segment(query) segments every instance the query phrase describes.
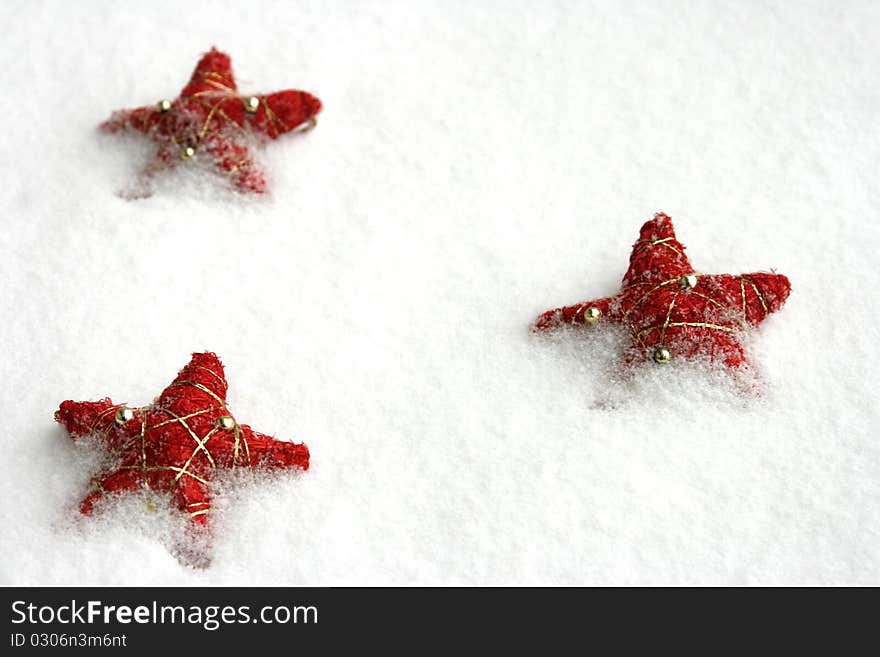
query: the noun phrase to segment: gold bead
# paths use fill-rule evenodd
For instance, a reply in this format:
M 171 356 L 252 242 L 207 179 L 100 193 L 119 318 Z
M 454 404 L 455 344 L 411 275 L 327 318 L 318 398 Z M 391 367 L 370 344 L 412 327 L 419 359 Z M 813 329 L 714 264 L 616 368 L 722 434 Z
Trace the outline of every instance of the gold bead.
M 226 415 L 218 418 L 217 421 L 217 427 L 223 430 L 229 431 L 235 428 L 236 424 L 234 420 L 231 416 Z
M 186 160 L 191 159 L 195 156 L 196 152 L 195 148 L 191 146 L 187 146 L 181 150 L 181 159 Z
M 117 411 L 115 415 L 115 423 L 120 426 L 125 424 L 131 420 L 134 416 L 134 411 L 130 408 L 124 407 L 120 407 Z
M 678 281 L 678 286 L 680 290 L 685 290 L 692 289 L 696 286 L 698 279 L 696 274 L 691 273 L 686 275 L 681 276 Z
M 54 413 L 54 420 L 57 422 L 59 422 L 61 417 L 60 412 L 61 411 L 56 410 Z
M 589 324 L 593 324 L 597 322 L 600 318 L 602 314 L 601 310 L 598 307 L 591 306 L 584 309 L 583 316 L 585 323 Z
M 245 102 L 245 111 L 252 114 L 257 112 L 259 108 L 260 103 L 260 99 L 256 95 L 248 98 Z
M 669 362 L 672 358 L 672 354 L 670 350 L 662 346 L 657 346 L 653 352 L 652 357 L 655 363 L 661 364 L 665 364 Z
M 157 103 L 157 108 L 159 112 L 164 113 L 168 112 L 171 108 L 172 104 L 170 100 L 164 99 Z
M 157 508 L 156 504 L 152 499 L 148 499 L 146 502 L 146 508 L 148 512 L 155 512 Z

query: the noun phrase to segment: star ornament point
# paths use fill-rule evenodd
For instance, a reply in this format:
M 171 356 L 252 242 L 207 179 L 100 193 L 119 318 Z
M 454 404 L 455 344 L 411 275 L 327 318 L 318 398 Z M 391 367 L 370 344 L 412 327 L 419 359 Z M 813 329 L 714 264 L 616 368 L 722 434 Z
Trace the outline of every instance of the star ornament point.
M 92 479 L 90 492 L 82 499 L 79 508 L 81 513 L 89 516 L 99 501 L 107 496 L 133 491 L 146 491 L 169 496 L 171 503 L 188 516 L 194 528 L 207 527 L 211 510 L 212 490 L 216 474 L 221 470 L 248 469 L 308 469 L 310 455 L 306 444 L 280 441 L 259 433 L 237 420 L 226 404 L 227 384 L 222 364 L 214 353 L 194 353 L 192 359 L 151 405 L 140 407 L 118 404 L 107 398 L 97 401 L 63 401 L 55 415 L 55 420 L 63 425 L 73 441 L 92 435 L 112 456 L 112 463 Z
M 115 111 L 100 127 L 107 132 L 131 131 L 148 135 L 156 145 L 156 153 L 142 172 L 141 179 L 146 185 L 157 174 L 197 159 L 206 159 L 217 173 L 227 177 L 232 187 L 241 193 L 262 193 L 266 191 L 266 175 L 251 155 L 250 145 L 254 137 L 274 140 L 287 133 L 302 132 L 314 127 L 322 107 L 321 100 L 308 92 L 290 89 L 267 94 L 240 96 L 233 75 L 230 56 L 213 48 L 199 60 L 189 82 L 175 99 L 162 99 L 151 105 L 132 109 Z M 145 191 L 132 196 L 150 195 Z
M 700 273 L 693 268 L 685 252 L 685 247 L 676 237 L 671 218 L 660 212 L 643 225 L 630 255 L 630 262 L 618 294 L 548 311 L 539 317 L 533 326 L 534 332 L 545 332 L 564 325 L 572 325 L 595 329 L 605 323 L 619 324 L 629 329 L 630 339 L 626 362 L 646 360 L 662 365 L 679 358 L 692 359 L 701 358 L 733 368 L 748 364 L 742 341 L 743 334 L 782 307 L 790 293 L 791 285 L 786 276 L 772 272 L 760 272 L 738 275 Z

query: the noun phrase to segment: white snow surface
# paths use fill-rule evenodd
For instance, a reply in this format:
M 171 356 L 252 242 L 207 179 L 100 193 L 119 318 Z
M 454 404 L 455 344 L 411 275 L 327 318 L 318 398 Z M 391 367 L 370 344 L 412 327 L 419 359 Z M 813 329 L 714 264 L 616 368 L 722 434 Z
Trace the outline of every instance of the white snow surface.
M 3 2 L 3 61 L 0 265 L 3 288 L 0 584 L 321 585 L 880 584 L 880 412 L 877 401 L 880 124 L 880 4 L 873 2 L 581 2 L 153 2 Z M 196 351 L 216 351 L 225 363 L 232 412 L 259 431 L 310 445 L 311 470 L 223 484 L 216 503 L 213 561 L 203 570 L 181 565 L 169 549 L 181 520 L 174 512 L 149 513 L 135 495 L 89 519 L 76 513 L 99 454 L 70 440 L 52 413 L 64 399 L 149 403 Z M 641 223 L 660 210 L 670 214 L 698 272 L 735 273 L 774 269 L 791 277 L 790 301 L 749 337 L 755 392 L 725 373 L 691 364 L 641 368 L 627 379 L 616 370 L 617 333 L 563 331 L 545 340 L 530 335 L 530 323 L 543 310 L 616 293 Z M 176 96 L 202 53 L 214 45 L 230 54 L 242 93 L 298 88 L 316 93 L 326 104 L 316 131 L 272 142 L 256 154 L 271 173 L 271 195 L 244 199 L 194 168 L 166 174 L 151 198 L 129 202 L 119 196 L 152 151 L 144 138 L 100 135 L 95 126 L 113 111 Z

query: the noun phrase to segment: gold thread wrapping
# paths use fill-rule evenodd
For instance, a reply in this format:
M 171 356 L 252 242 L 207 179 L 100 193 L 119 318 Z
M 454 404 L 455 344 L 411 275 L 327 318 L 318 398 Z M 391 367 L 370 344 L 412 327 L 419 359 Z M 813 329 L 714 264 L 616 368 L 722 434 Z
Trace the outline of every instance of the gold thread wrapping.
M 657 240 L 639 240 L 634 244 L 646 244 L 647 246 L 638 249 L 632 254 L 634 255 L 639 254 L 646 250 L 658 245 L 663 246 L 672 250 L 680 256 L 685 257 L 681 251 L 666 242 L 675 240 L 675 237 L 668 237 Z
M 208 129 L 211 121 L 214 115 L 218 110 L 221 104 L 227 99 L 222 98 L 211 107 L 207 115 L 203 125 L 198 135 L 198 142 L 200 145 Z
M 90 426 L 87 434 L 92 434 L 96 432 L 96 428 L 99 422 L 107 415 L 111 412 L 115 414 L 120 405 L 113 405 L 113 406 L 100 412 L 96 418 Z M 104 432 L 108 431 L 109 427 L 104 427 Z
M 196 442 L 198 446 L 195 449 L 195 451 L 201 450 L 205 451 L 206 455 L 212 466 L 215 466 L 213 458 L 208 450 L 204 446 L 201 439 L 199 438 L 185 420 L 178 417 L 171 411 L 164 408 L 158 409 L 178 419 L 178 421 L 187 431 Z
M 194 387 L 204 392 L 214 398 L 224 409 L 226 405 L 225 401 L 201 383 L 188 380 L 183 380 L 172 383 L 170 387 L 183 387 L 187 385 Z
M 180 416 L 180 419 L 187 419 L 215 411 L 224 410 L 226 407 L 210 407 L 210 408 L 199 410 L 183 416 Z M 146 428 L 150 430 L 174 423 L 178 422 L 178 418 L 171 418 L 173 419 L 162 421 Z
M 243 432 L 241 436 L 245 449 L 246 456 L 247 458 L 248 466 L 252 465 L 251 464 L 251 457 L 248 442 L 246 437 Z
M 660 340 L 661 344 L 664 340 L 666 331 L 670 324 L 671 314 L 676 302 L 679 293 L 680 292 L 676 291 L 673 296 L 668 308 L 665 320 L 661 330 Z
M 219 382 L 223 384 L 224 388 L 228 388 L 228 385 L 224 378 L 209 368 L 199 365 L 192 365 L 192 367 L 202 370 L 210 374 L 216 378 Z
M 146 442 L 145 438 L 146 426 L 146 413 L 141 411 L 141 428 L 140 432 L 141 448 L 142 473 L 143 487 L 148 491 L 150 487 L 146 473 L 147 462 L 146 457 Z
M 215 80 L 207 78 L 207 74 L 203 74 L 203 82 L 219 90 L 229 91 L 233 91 L 233 88 Z
M 693 290 L 690 290 L 686 293 L 700 297 L 716 305 L 721 308 L 725 308 L 724 304 L 720 303 L 720 302 L 713 298 Z
M 763 308 L 765 315 L 769 313 L 768 307 L 762 294 L 755 283 L 749 279 L 744 279 L 749 283 L 755 292 Z
M 657 285 L 640 297 L 624 314 L 622 318 L 624 321 L 627 320 L 632 311 L 642 303 L 654 292 L 670 284 L 677 282 L 677 277 L 663 282 Z
M 240 428 L 237 422 L 234 429 L 235 442 L 234 445 L 232 464 L 233 470 L 237 465 L 238 456 L 240 445 Z
M 217 430 L 216 426 L 205 435 L 199 443 L 199 447 L 204 450 L 211 464 L 216 467 L 208 449 L 204 446 Z M 198 448 L 193 450 L 190 456 L 182 468 L 182 470 L 175 478 L 174 482 L 176 483 L 184 473 L 189 474 L 187 469 L 199 451 Z
M 271 109 L 267 101 L 267 99 L 264 95 L 261 100 L 266 110 L 267 119 L 269 119 L 273 125 L 277 123 L 282 126 L 283 130 L 278 131 L 277 126 L 275 129 L 276 135 L 287 131 L 288 129 L 286 125 Z
M 700 322 L 670 322 L 665 326 L 672 327 L 686 327 L 690 326 L 697 327 L 706 328 L 728 332 L 734 332 L 734 329 L 727 327 L 715 324 Z M 663 325 L 656 325 L 640 330 L 639 335 L 655 330 L 663 328 Z
M 147 466 L 145 470 L 152 471 L 166 471 L 181 472 L 181 468 L 175 466 L 165 465 L 154 465 L 152 466 Z M 188 471 L 182 473 L 192 478 L 207 486 L 210 484 L 207 481 L 198 475 Z M 134 465 L 136 466 L 120 466 L 118 470 L 137 470 L 141 469 L 141 466 Z

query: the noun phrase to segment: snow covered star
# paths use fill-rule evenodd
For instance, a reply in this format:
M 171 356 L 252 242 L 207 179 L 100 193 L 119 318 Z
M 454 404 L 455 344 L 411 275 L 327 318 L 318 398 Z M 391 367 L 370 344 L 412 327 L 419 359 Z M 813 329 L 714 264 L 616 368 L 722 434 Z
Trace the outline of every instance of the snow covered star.
M 631 339 L 627 362 L 648 358 L 661 365 L 679 357 L 689 358 L 702 357 L 732 367 L 739 367 L 747 362 L 740 335 L 751 326 L 756 326 L 771 313 L 780 309 L 789 295 L 791 287 L 788 278 L 781 274 L 762 272 L 739 275 L 716 274 L 708 275 L 695 272 L 684 252 L 685 248 L 676 238 L 671 218 L 660 212 L 643 225 L 630 257 L 630 266 L 623 278 L 621 291 L 616 295 L 549 311 L 540 316 L 534 325 L 537 332 L 568 324 L 586 326 L 594 329 L 604 322 L 623 324 L 630 329 Z
M 197 353 L 153 403 L 142 408 L 113 403 L 109 398 L 93 402 L 63 401 L 54 418 L 65 427 L 73 440 L 96 435 L 102 446 L 112 454 L 113 462 L 91 482 L 92 489 L 80 504 L 80 512 L 90 515 L 95 504 L 105 495 L 140 490 L 170 495 L 173 504 L 188 515 L 195 526 L 206 526 L 211 506 L 212 480 L 219 469 L 252 468 L 282 469 L 289 468 L 308 469 L 310 452 L 305 444 L 279 441 L 254 431 L 248 425 L 239 423 L 226 405 L 227 384 L 220 359 L 212 353 Z
M 198 158 L 207 158 L 216 171 L 228 177 L 234 189 L 240 192 L 260 193 L 266 190 L 265 174 L 252 158 L 248 145 L 248 136 L 275 139 L 286 133 L 308 129 L 316 125 L 316 116 L 323 106 L 318 98 L 304 91 L 286 90 L 264 95 L 238 96 L 229 55 L 212 48 L 198 63 L 189 82 L 175 100 L 162 100 L 154 105 L 127 110 L 116 111 L 100 126 L 103 130 L 114 133 L 123 130 L 132 130 L 149 135 L 157 146 L 154 157 L 142 172 L 143 188 L 131 196 L 149 196 L 149 181 L 160 171 L 175 168 L 178 164 Z

